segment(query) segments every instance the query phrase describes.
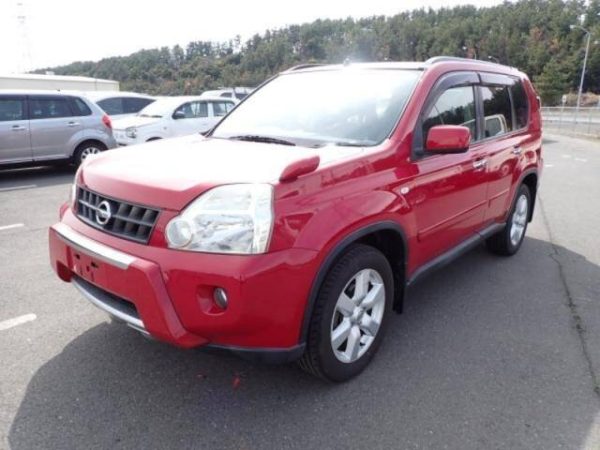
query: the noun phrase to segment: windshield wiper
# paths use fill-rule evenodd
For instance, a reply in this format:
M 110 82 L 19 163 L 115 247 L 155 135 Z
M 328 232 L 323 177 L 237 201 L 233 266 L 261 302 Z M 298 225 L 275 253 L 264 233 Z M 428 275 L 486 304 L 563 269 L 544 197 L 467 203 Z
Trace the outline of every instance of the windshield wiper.
M 245 141 L 267 143 L 285 145 L 292 146 L 296 146 L 296 144 L 290 141 L 278 138 L 266 136 L 256 135 L 240 135 L 236 136 L 232 136 L 228 138 L 231 139 Z

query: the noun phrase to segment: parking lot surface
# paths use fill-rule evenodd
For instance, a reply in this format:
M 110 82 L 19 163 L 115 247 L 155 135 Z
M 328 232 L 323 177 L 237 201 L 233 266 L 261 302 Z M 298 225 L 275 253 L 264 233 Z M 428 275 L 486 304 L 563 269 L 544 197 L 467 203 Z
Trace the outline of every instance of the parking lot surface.
M 268 366 L 198 350 L 182 350 L 145 339 L 128 328 L 112 323 L 78 294 L 73 287 L 58 280 L 48 263 L 47 227 L 57 220 L 58 205 L 67 198 L 74 170 L 66 168 L 32 169 L 0 172 L 0 449 L 158 449 L 281 448 L 600 449 L 600 193 L 600 143 L 550 135 L 545 138 L 545 166 L 535 218 L 520 252 L 510 259 L 494 256 L 479 248 L 430 277 L 412 291 L 402 315 L 395 315 L 378 356 L 361 376 L 342 385 L 325 384 L 292 366 Z

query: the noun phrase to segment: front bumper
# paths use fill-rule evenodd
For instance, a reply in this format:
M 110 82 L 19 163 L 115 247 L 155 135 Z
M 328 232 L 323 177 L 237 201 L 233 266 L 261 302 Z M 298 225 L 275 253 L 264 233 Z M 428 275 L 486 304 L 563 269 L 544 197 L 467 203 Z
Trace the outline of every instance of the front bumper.
M 89 301 L 117 319 L 137 330 L 159 340 L 183 347 L 209 346 L 230 349 L 242 355 L 252 356 L 257 352 L 260 359 L 278 362 L 290 360 L 301 355 L 303 347 L 300 342 L 301 327 L 309 291 L 316 269 L 316 251 L 295 249 L 261 255 L 245 256 L 205 254 L 179 251 L 134 243 L 103 233 L 84 224 L 67 209 L 61 222 L 50 228 L 49 239 L 51 264 L 61 279 L 72 283 Z M 228 293 L 229 307 L 223 311 L 214 305 L 212 295 L 216 287 L 223 287 Z

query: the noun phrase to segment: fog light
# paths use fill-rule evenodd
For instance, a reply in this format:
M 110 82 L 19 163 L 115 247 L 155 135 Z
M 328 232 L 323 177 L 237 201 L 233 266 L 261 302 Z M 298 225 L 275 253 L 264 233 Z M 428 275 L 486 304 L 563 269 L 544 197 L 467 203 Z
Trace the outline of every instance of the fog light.
M 228 300 L 226 291 L 222 288 L 216 288 L 214 291 L 213 297 L 216 304 L 222 309 L 226 309 L 228 305 Z

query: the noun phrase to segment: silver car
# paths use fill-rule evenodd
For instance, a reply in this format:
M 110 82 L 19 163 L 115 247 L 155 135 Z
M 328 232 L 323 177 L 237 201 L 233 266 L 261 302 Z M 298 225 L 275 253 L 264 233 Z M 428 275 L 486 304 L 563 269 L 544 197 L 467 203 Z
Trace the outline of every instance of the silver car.
M 47 91 L 0 91 L 0 166 L 27 163 L 43 163 L 64 160 L 78 165 L 89 156 L 117 146 L 113 134 L 110 118 L 97 105 L 80 96 Z

